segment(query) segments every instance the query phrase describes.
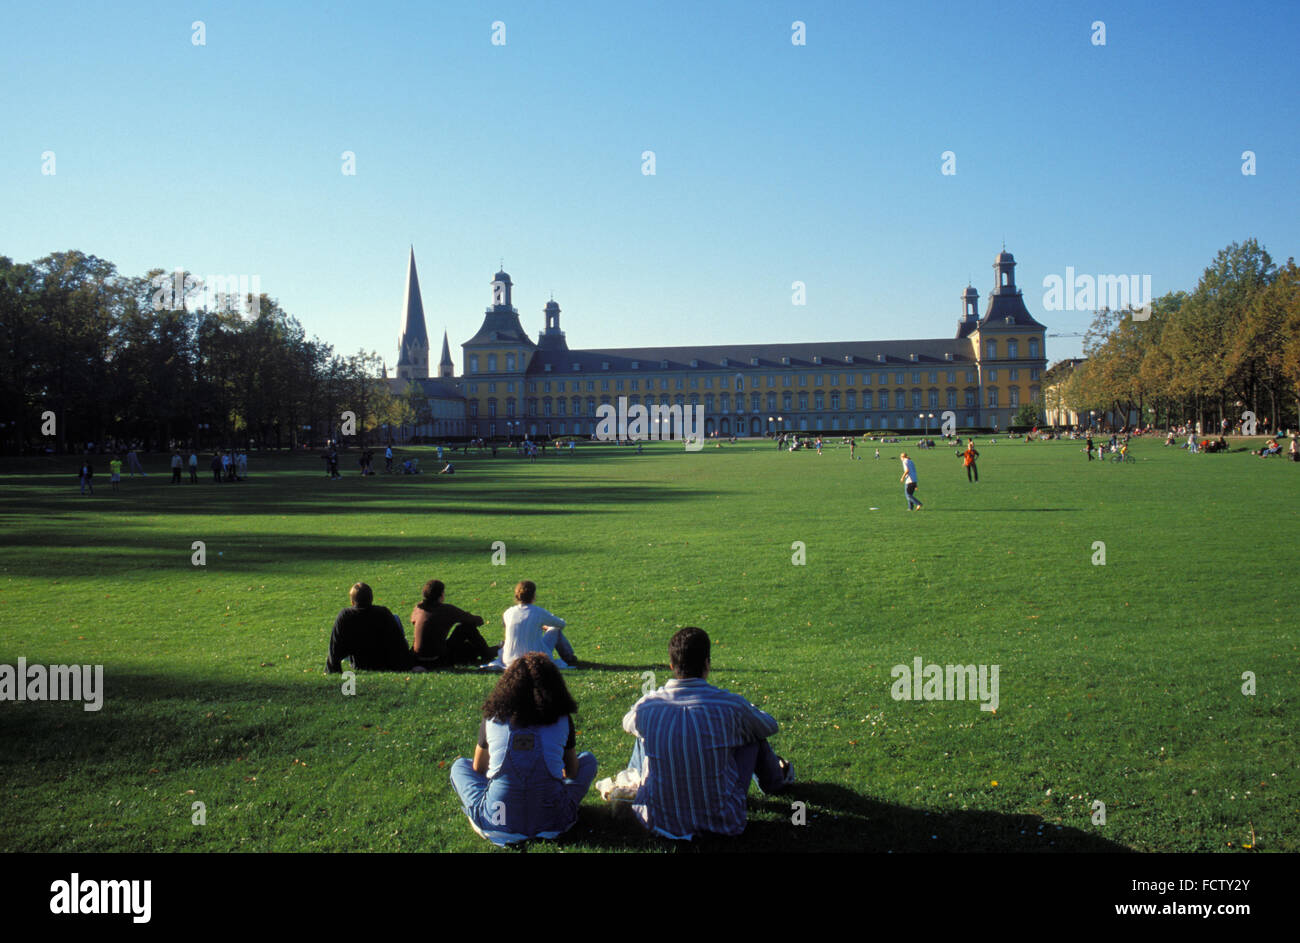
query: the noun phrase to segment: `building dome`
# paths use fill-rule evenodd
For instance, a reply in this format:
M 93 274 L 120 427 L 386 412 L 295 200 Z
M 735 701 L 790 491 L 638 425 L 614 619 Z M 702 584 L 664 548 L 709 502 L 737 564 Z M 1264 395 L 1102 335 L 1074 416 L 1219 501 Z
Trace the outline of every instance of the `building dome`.
M 545 313 L 551 314 L 553 313 L 558 314 L 560 310 L 558 303 L 553 300 L 548 301 L 544 309 Z
M 508 284 L 512 284 L 510 277 L 504 270 L 499 270 L 494 276 L 494 280 Z
M 963 298 L 978 298 L 978 291 L 972 286 L 968 285 L 963 294 Z
M 999 265 L 1014 264 L 1014 257 L 1004 249 L 998 254 L 995 260 L 995 266 Z

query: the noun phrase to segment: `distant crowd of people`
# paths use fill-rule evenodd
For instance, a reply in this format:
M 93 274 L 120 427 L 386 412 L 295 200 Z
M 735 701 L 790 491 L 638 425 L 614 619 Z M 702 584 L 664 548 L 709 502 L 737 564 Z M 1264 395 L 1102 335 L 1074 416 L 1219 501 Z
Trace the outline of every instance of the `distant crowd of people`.
M 346 659 L 357 670 L 426 671 L 458 665 L 480 665 L 504 670 L 482 707 L 472 758 L 462 756 L 452 764 L 450 779 L 469 823 L 479 834 L 498 845 L 561 835 L 575 824 L 579 806 L 597 776 L 597 760 L 590 751 L 578 752 L 574 715 L 578 709 L 559 669 L 578 664 L 565 632 L 566 621 L 536 604 L 536 585 L 527 579 L 515 585 L 515 604 L 502 614 L 504 636 L 500 646 L 489 646 L 479 630 L 486 620 L 445 602 L 446 584 L 430 579 L 411 617 L 415 640 L 408 646 L 401 621 L 388 608 L 375 604 L 371 587 L 359 582 L 349 590 L 350 604 L 336 616 L 325 671 L 340 672 Z M 708 834 L 737 835 L 745 829 L 747 787 L 755 777 L 765 794 L 780 793 L 794 782 L 793 766 L 775 753 L 767 740 L 779 731 L 776 720 L 740 696 L 706 683 L 711 670 L 711 642 L 704 630 L 690 626 L 675 633 L 668 646 L 672 680 L 641 697 L 622 718 L 624 731 L 636 738 L 627 766 L 597 786 L 603 799 L 626 802 L 645 828 L 672 839 L 687 839 Z
M 215 451 L 208 464 L 215 483 L 244 481 L 248 474 L 248 454 L 241 449 Z M 182 483 L 183 472 L 188 468 L 190 483 L 198 484 L 200 459 L 197 451 L 190 451 L 187 460 L 180 450 L 174 450 L 170 458 L 171 484 Z M 94 465 L 89 451 L 83 455 L 78 467 L 78 476 L 81 494 L 93 494 Z M 121 456 L 111 452 L 108 463 L 111 489 L 115 493 L 119 490 L 124 464 Z M 125 467 L 129 477 L 134 478 L 137 473 L 142 477 L 148 477 L 136 452 L 134 448 L 126 453 Z

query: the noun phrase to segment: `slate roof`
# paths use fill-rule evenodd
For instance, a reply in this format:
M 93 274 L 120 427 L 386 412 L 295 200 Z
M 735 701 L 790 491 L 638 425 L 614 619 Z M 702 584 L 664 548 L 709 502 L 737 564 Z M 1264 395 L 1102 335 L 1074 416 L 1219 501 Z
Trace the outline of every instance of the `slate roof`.
M 403 333 L 399 342 L 399 367 L 412 363 L 408 351 L 410 345 L 417 343 L 427 349 L 429 345 L 414 255 L 412 246 L 408 262 L 408 273 L 403 318 Z
M 986 312 L 979 324 L 981 330 L 988 328 L 1035 329 L 1046 330 L 1045 325 L 1035 320 L 1026 307 L 1020 291 L 1000 293 L 996 292 L 989 296 Z M 1011 322 L 1007 322 L 1006 318 L 1012 318 Z
M 461 346 L 466 347 L 473 345 L 490 345 L 502 343 L 521 345 L 529 349 L 535 349 L 536 345 L 524 330 L 520 322 L 517 310 L 512 307 L 496 306 L 487 309 L 484 320 L 477 333 Z
M 846 370 L 915 365 L 967 364 L 975 362 L 968 344 L 950 339 L 925 339 L 866 342 L 832 342 L 572 350 L 563 351 L 539 350 L 531 359 L 528 370 L 529 376 L 545 373 L 548 362 L 554 375 L 581 373 L 631 372 L 633 361 L 639 364 L 638 370 L 648 372 L 695 369 L 710 370 L 760 371 L 777 368 L 842 369 Z M 573 371 L 574 362 L 581 365 L 580 371 Z M 783 363 L 782 357 L 789 357 L 789 364 Z M 813 357 L 821 357 L 821 363 L 815 363 Z

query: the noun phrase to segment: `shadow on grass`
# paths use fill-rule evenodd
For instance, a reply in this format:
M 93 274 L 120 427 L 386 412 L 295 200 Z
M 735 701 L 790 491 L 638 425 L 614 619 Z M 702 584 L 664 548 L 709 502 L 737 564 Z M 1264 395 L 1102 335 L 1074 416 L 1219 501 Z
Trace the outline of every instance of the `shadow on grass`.
M 578 823 L 556 844 L 599 849 L 686 854 L 836 852 L 1006 852 L 1025 853 L 1132 852 L 1128 848 L 1091 831 L 1056 825 L 1036 815 L 1001 813 L 981 810 L 933 811 L 882 802 L 833 783 L 805 782 L 794 785 L 786 795 L 766 796 L 751 788 L 749 800 L 749 821 L 743 834 L 735 837 L 705 836 L 690 842 L 668 840 L 645 831 L 627 810 L 616 812 L 592 792 L 584 802 Z M 800 825 L 792 823 L 792 803 L 806 802 L 806 821 Z
M 52 576 L 102 576 L 113 573 L 136 574 L 142 569 L 202 577 L 208 574 L 238 575 L 260 571 L 255 578 L 266 579 L 279 574 L 286 583 L 299 577 L 299 568 L 310 565 L 314 569 L 350 564 L 362 580 L 382 563 L 402 563 L 434 569 L 457 557 L 487 556 L 492 552 L 491 539 L 414 534 L 371 537 L 324 534 L 317 536 L 230 533 L 189 526 L 180 535 L 118 533 L 114 544 L 88 542 L 85 534 L 72 530 L 43 533 L 34 529 L 20 530 L 6 529 L 0 537 L 0 548 L 37 548 L 41 551 L 9 555 L 4 564 L 7 574 L 36 578 Z M 531 539 L 512 549 L 512 553 L 557 557 L 577 552 L 575 548 Z M 192 540 L 205 542 L 206 563 L 201 567 L 193 565 Z
M 115 495 L 106 485 L 88 496 L 79 495 L 75 482 L 65 490 L 39 486 L 15 487 L 10 493 L 14 508 L 0 518 L 11 524 L 39 518 L 46 520 L 66 513 L 214 515 L 321 515 L 356 512 L 523 516 L 608 513 L 593 505 L 635 506 L 712 496 L 716 494 L 659 483 L 633 483 L 603 484 L 585 477 L 564 480 L 510 476 L 497 485 L 475 479 L 441 480 L 425 488 L 422 481 L 344 480 L 331 484 L 327 478 L 271 478 L 204 488 L 189 485 L 165 487 L 124 485 Z

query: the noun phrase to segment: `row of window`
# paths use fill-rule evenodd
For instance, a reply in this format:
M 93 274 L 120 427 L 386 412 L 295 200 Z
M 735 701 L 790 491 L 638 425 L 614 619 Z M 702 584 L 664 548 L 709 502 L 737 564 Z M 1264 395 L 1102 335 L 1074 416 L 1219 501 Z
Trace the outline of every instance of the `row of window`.
M 924 428 L 926 423 L 920 423 L 913 417 L 893 416 L 857 416 L 799 417 L 771 423 L 756 417 L 749 420 L 738 418 L 732 424 L 726 416 L 717 420 L 706 418 L 704 432 L 709 435 L 716 427 L 720 434 L 759 435 L 772 430 L 823 431 L 875 430 L 886 431 Z M 596 422 L 592 420 L 553 421 L 527 423 L 527 432 L 533 436 L 591 435 L 596 431 Z M 494 437 L 499 434 L 517 435 L 524 431 L 523 419 L 501 423 L 493 422 L 473 423 L 470 429 L 470 434 Z M 976 414 L 966 413 L 960 424 L 970 427 L 976 424 Z
M 487 367 L 486 373 L 498 373 L 498 354 L 493 353 L 486 355 Z M 516 353 L 507 353 L 504 358 L 506 372 L 514 372 L 517 368 Z M 469 373 L 476 374 L 480 372 L 480 355 L 472 353 L 469 357 Z
M 616 379 L 527 382 L 527 392 L 541 393 L 595 392 L 599 383 L 600 392 L 639 392 L 643 387 L 640 378 Z M 744 391 L 745 377 L 681 377 L 673 378 L 659 378 L 657 389 L 665 391 L 671 388 L 681 390 L 688 388 L 693 389 L 713 389 L 716 378 L 718 389 Z M 803 374 L 798 376 L 798 387 L 816 386 L 848 386 L 854 383 L 852 374 L 815 375 Z M 505 392 L 513 393 L 524 388 L 524 381 L 505 381 Z M 985 370 L 986 382 L 997 382 L 1000 370 L 996 367 Z M 1008 380 L 1014 382 L 1020 380 L 1020 368 L 1004 368 L 1008 374 Z M 893 384 L 903 384 L 908 376 L 905 372 L 896 372 L 892 374 Z M 864 386 L 872 383 L 872 373 L 863 373 L 858 376 L 858 382 Z M 914 371 L 909 375 L 912 383 L 922 383 L 922 371 Z M 965 371 L 965 383 L 976 383 L 976 371 Z M 876 382 L 883 385 L 891 382 L 889 373 L 880 373 Z M 656 389 L 655 379 L 645 379 L 644 388 L 648 392 Z M 947 371 L 945 377 L 948 384 L 956 383 L 956 371 Z M 1031 380 L 1038 381 L 1041 368 L 1034 367 L 1029 370 Z M 794 377 L 785 374 L 781 386 L 792 387 Z M 498 381 L 486 383 L 488 393 L 497 393 Z M 938 383 L 938 371 L 929 371 L 928 383 Z M 469 383 L 469 394 L 479 393 L 480 383 Z M 776 387 L 775 376 L 766 376 L 767 388 Z M 759 388 L 760 384 L 755 381 L 752 388 Z
M 889 392 L 882 390 L 874 402 L 870 392 L 863 392 L 861 409 L 909 409 L 940 408 L 939 390 L 920 391 L 912 390 L 909 401 L 906 391 L 895 391 L 891 408 Z M 838 391 L 829 395 L 819 392 L 810 397 L 808 393 L 797 393 L 797 409 L 801 411 L 830 409 L 834 411 L 858 409 L 857 398 L 850 390 L 842 399 Z M 583 415 L 583 398 L 575 396 L 570 399 L 545 397 L 540 401 L 531 398 L 527 400 L 528 415 L 560 416 Z M 794 411 L 796 397 L 790 393 L 782 393 L 779 402 L 776 393 L 768 393 L 765 398 L 756 393 L 749 396 L 749 410 L 755 412 Z M 705 395 L 703 404 L 707 413 L 733 411 L 733 397 L 724 393 L 716 398 L 711 394 Z M 1001 406 L 998 387 L 988 387 L 986 391 L 986 407 Z M 680 394 L 675 397 L 676 406 L 700 406 L 700 396 L 693 394 L 688 398 Z M 947 390 L 944 406 L 954 410 L 958 405 L 958 390 Z M 1007 406 L 1016 407 L 1020 406 L 1019 387 L 1010 387 Z M 977 406 L 977 390 L 964 390 L 964 407 Z M 585 415 L 594 415 L 598 406 L 595 397 L 587 397 Z M 515 417 L 517 399 L 510 398 L 505 401 L 507 417 Z M 745 398 L 739 394 L 734 399 L 734 412 L 745 412 Z M 489 417 L 497 417 L 497 399 L 486 400 Z M 469 416 L 478 418 L 478 400 L 469 400 Z M 629 406 L 642 405 L 638 395 L 628 399 Z M 670 406 L 669 397 L 665 396 L 659 401 L 662 406 Z M 1031 397 L 1037 398 L 1038 388 L 1031 388 Z M 651 405 L 655 400 L 647 396 L 645 405 Z M 609 397 L 602 397 L 601 404 L 609 404 Z

